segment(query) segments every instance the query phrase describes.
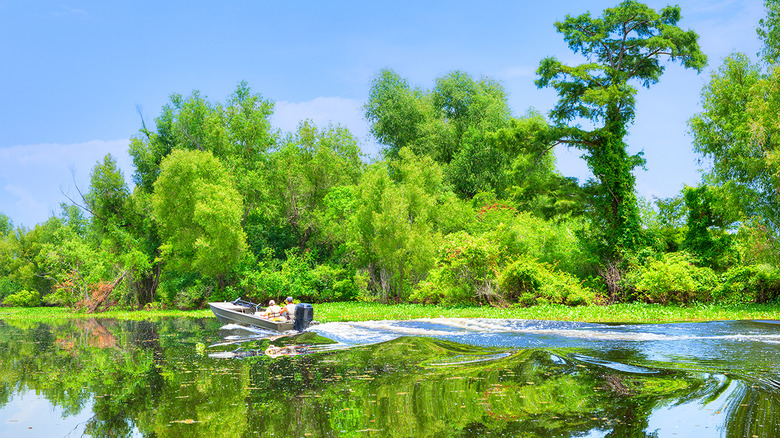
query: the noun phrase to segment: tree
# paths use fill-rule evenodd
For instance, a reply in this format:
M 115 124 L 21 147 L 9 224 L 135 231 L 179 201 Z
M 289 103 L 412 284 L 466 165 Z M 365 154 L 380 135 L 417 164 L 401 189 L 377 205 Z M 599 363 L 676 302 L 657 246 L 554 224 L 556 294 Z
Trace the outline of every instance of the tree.
M 163 257 L 175 269 L 180 271 L 201 273 L 205 276 L 215 277 L 221 282 L 242 257 L 246 246 L 246 236 L 241 226 L 243 203 L 233 180 L 222 165 L 210 152 L 177 150 L 166 157 L 161 164 L 159 176 L 154 184 L 154 193 L 152 201 L 154 215 L 164 241 L 162 248 Z
M 131 231 L 130 235 L 148 257 L 150 268 L 148 274 L 134 279 L 142 303 L 154 299 L 163 271 L 159 263 L 161 239 L 157 222 L 152 219 L 154 185 L 160 174 L 162 161 L 176 150 L 208 151 L 221 162 L 221 166 L 233 175 L 233 188 L 239 191 L 243 208 L 240 216 L 252 230 L 263 227 L 254 223 L 257 217 L 265 218 L 271 210 L 268 200 L 268 154 L 277 144 L 277 132 L 271 128 L 270 119 L 273 112 L 273 102 L 263 99 L 261 95 L 252 93 L 246 82 L 241 82 L 224 104 L 210 102 L 196 91 L 186 98 L 178 94 L 171 95 L 169 104 L 165 105 L 155 121 L 155 128 L 150 130 L 143 121 L 139 134 L 131 140 L 129 151 L 135 167 L 133 178 L 136 187 L 128 203 L 128 210 L 133 213 L 128 227 Z
M 522 211 L 529 211 L 541 217 L 550 218 L 571 213 L 577 215 L 582 211 L 579 196 L 580 191 L 575 178 L 564 178 L 557 172 L 555 159 L 549 139 L 549 126 L 539 113 L 530 111 L 524 117 L 511 119 L 508 126 L 492 131 L 481 131 L 471 128 L 464 137 L 461 152 L 446 168 L 446 172 L 455 192 L 464 197 L 471 198 L 481 192 L 493 192 L 497 198 L 509 200 Z
M 139 135 L 131 140 L 130 151 L 136 171 L 133 177 L 136 184 L 149 194 L 159 174 L 162 160 L 173 151 L 178 149 L 209 151 L 222 162 L 225 167 L 235 175 L 237 188 L 245 201 L 245 215 L 262 203 L 267 196 L 265 180 L 267 153 L 277 143 L 277 133 L 271 129 L 270 118 L 273 112 L 273 102 L 264 99 L 258 94 L 252 94 L 247 82 L 241 82 L 225 105 L 209 102 L 195 90 L 188 99 L 173 93 L 169 105 L 164 106 L 161 114 L 156 120 L 156 132 L 149 131 L 144 124 Z
M 673 197 L 661 199 L 657 198 L 652 202 L 640 197 L 640 202 L 644 232 L 650 245 L 657 253 L 678 252 L 684 238 L 687 209 L 682 194 Z
M 98 163 L 93 169 L 90 176 L 90 189 L 85 198 L 88 209 L 93 216 L 93 222 L 100 228 L 105 228 L 110 223 L 120 226 L 126 224 L 126 204 L 130 193 L 121 171 L 118 167 L 115 159 L 108 153 L 104 158 L 102 164 Z
M 444 144 L 439 153 L 439 161 L 443 163 L 449 163 L 461 153 L 464 135 L 471 129 L 482 131 L 491 131 L 508 126 L 510 115 L 505 89 L 499 83 L 489 78 L 482 78 L 476 81 L 469 75 L 461 71 L 454 71 L 436 80 L 436 84 L 432 92 L 432 101 L 436 116 L 444 126 L 451 129 L 452 144 Z
M 0 237 L 6 238 L 4 237 L 9 234 L 13 229 L 13 222 L 9 217 L 2 213 L 0 213 Z
M 80 301 L 86 303 L 90 298 L 90 293 L 101 281 L 114 276 L 117 270 L 110 254 L 92 245 L 79 233 L 77 228 L 68 224 L 65 220 L 59 219 L 55 234 L 55 241 L 44 244 L 39 257 L 41 265 L 45 266 L 46 277 L 53 281 L 53 293 L 45 297 L 45 301 L 57 305 L 74 306 Z M 71 211 L 80 212 L 75 207 Z
M 736 261 L 735 236 L 728 232 L 735 221 L 733 211 L 730 215 L 729 209 L 723 207 L 722 195 L 718 189 L 705 185 L 697 187 L 686 187 L 683 191 L 685 203 L 688 210 L 687 221 L 687 229 L 681 247 L 696 256 L 700 265 L 723 271 Z
M 364 107 L 366 119 L 371 123 L 371 133 L 383 144 L 388 147 L 383 151 L 388 158 L 397 158 L 401 148 L 407 147 L 417 155 L 428 155 L 441 164 L 448 164 L 461 153 L 464 138 L 470 129 L 489 131 L 505 127 L 509 124 L 510 114 L 505 91 L 499 83 L 488 78 L 474 79 L 465 72 L 455 71 L 436 79 L 436 86 L 430 90 L 410 87 L 407 80 L 391 70 L 382 70 L 372 82 L 369 99 Z
M 749 218 L 759 217 L 777 236 L 780 231 L 780 140 L 780 121 L 777 116 L 780 111 L 780 68 L 774 64 L 767 65 L 766 71 L 761 64 L 751 61 L 747 55 L 736 53 L 726 58 L 720 68 L 712 74 L 710 80 L 702 90 L 702 112 L 688 120 L 694 139 L 694 150 L 712 160 L 712 169 L 706 176 L 708 183 L 721 186 L 739 206 L 743 214 Z M 768 17 L 763 21 L 758 33 L 765 38 L 765 61 L 776 60 L 776 55 L 766 55 L 780 50 L 777 39 L 780 5 L 777 1 L 766 1 Z
M 5 254 L 0 253 L 0 257 L 5 265 L 8 286 L 15 290 L 24 290 L 37 291 L 42 297 L 51 292 L 52 287 L 55 282 L 50 274 L 50 268 L 45 261 L 46 249 L 50 246 L 57 246 L 60 242 L 58 235 L 59 229 L 63 227 L 63 219 L 56 217 L 51 217 L 46 222 L 36 225 L 33 229 L 29 230 L 23 227 L 18 227 L 6 236 L 6 243 L 5 248 L 1 248 Z
M 370 166 L 362 176 L 354 194 L 355 200 L 354 212 L 351 216 L 352 238 L 350 244 L 355 253 L 357 267 L 366 270 L 370 278 L 370 285 L 382 301 L 407 299 L 413 287 L 427 276 L 435 261 L 435 254 L 443 235 L 460 227 L 455 223 L 462 215 L 458 210 L 459 201 L 444 185 L 442 168 L 430 156 L 417 157 L 411 150 L 404 148 L 399 153 L 399 159 Z
M 766 17 L 761 19 L 757 31 L 760 38 L 764 41 L 764 45 L 759 53 L 762 57 L 765 63 L 770 64 L 776 64 L 780 58 L 780 1 L 776 0 L 765 0 L 764 2 L 767 13 Z
M 338 187 L 349 186 L 357 183 L 363 167 L 359 145 L 347 129 L 333 126 L 320 130 L 309 121 L 304 121 L 299 126 L 296 133 L 289 136 L 280 150 L 271 157 L 273 171 L 268 177 L 273 188 L 269 198 L 274 200 L 278 218 L 291 228 L 296 238 L 299 252 L 303 252 L 312 237 L 316 241 L 324 227 L 326 205 L 325 200 L 330 191 Z M 317 242 L 327 245 L 331 243 L 326 236 Z
M 492 192 L 501 199 L 514 199 L 523 209 L 528 209 L 547 217 L 572 209 L 571 195 L 577 188 L 575 181 L 565 179 L 556 173 L 548 125 L 541 115 L 533 111 L 517 118 L 511 117 L 505 90 L 498 82 L 488 78 L 475 79 L 461 71 L 454 71 L 435 80 L 435 86 L 429 90 L 411 87 L 407 80 L 391 70 L 382 70 L 372 83 L 369 99 L 364 108 L 367 120 L 371 123 L 371 133 L 385 146 L 385 157 L 397 160 L 400 149 L 406 147 L 419 156 L 429 156 L 442 166 L 445 179 L 462 198 L 471 198 L 481 192 Z
M 562 22 L 556 22 L 556 27 L 572 50 L 585 56 L 589 62 L 575 66 L 565 65 L 552 56 L 540 61 L 538 87 L 553 87 L 558 93 L 560 99 L 550 114 L 555 126 L 555 136 L 558 142 L 584 150 L 584 158 L 598 183 L 593 221 L 598 234 L 598 242 L 605 265 L 604 270 L 613 300 L 617 296 L 622 260 L 640 244 L 641 229 L 633 170 L 645 162 L 640 155 L 629 155 L 624 139 L 628 125 L 634 120 L 636 88 L 628 83 L 634 81 L 647 88 L 658 82 L 665 68 L 660 62 L 665 58 L 679 62 L 685 67 L 701 71 L 706 64 L 706 57 L 700 50 L 696 32 L 683 30 L 676 26 L 680 18 L 680 8 L 669 6 L 658 12 L 636 1 L 627 0 L 612 8 L 606 9 L 601 18 L 592 18 L 588 12 L 576 17 L 569 16 Z M 581 118 L 594 124 L 592 131 L 585 130 L 577 123 Z
M 121 300 L 126 304 L 142 306 L 154 300 L 160 273 L 159 262 L 157 262 L 156 239 L 149 241 L 152 235 L 149 224 L 145 219 L 146 213 L 138 207 L 145 194 L 138 191 L 132 197 L 125 181 L 124 176 L 111 154 L 105 156 L 102 163 L 97 163 L 91 172 L 90 189 L 84 197 L 87 210 L 91 213 L 91 233 L 96 247 L 108 253 L 117 267 L 116 278 L 112 279 L 111 284 L 117 283 L 123 278 Z
M 70 304 L 87 296 L 90 285 L 104 277 L 106 271 L 103 267 L 107 258 L 103 255 L 98 255 L 87 239 L 88 221 L 81 210 L 73 205 L 61 204 L 61 215 L 52 217 L 30 230 L 20 227 L 0 240 L 0 299 L 11 294 L 33 294 L 37 301 L 40 297 L 49 302 L 58 302 L 55 296 L 63 286 L 69 288 L 67 293 L 71 299 L 62 304 Z
M 412 89 L 407 81 L 395 72 L 385 68 L 373 79 L 370 90 L 368 102 L 364 105 L 365 116 L 370 124 L 370 131 L 378 141 L 386 147 L 383 152 L 386 157 L 396 157 L 401 148 L 407 146 L 419 153 L 420 149 L 429 149 L 426 145 L 428 134 L 435 136 L 435 132 L 426 132 L 426 126 L 432 122 L 433 105 L 428 92 L 418 89 Z

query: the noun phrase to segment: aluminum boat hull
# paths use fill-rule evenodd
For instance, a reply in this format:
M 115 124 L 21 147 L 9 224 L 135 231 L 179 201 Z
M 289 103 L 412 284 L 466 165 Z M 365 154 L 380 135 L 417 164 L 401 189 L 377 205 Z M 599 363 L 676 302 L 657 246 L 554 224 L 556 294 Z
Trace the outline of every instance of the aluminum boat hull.
M 255 309 L 247 307 L 236 305 L 230 302 L 210 302 L 209 306 L 219 321 L 228 324 L 234 324 L 249 325 L 268 330 L 283 332 L 294 329 L 293 322 L 284 319 L 277 321 L 267 319 L 255 314 Z M 257 309 L 258 313 L 265 309 Z

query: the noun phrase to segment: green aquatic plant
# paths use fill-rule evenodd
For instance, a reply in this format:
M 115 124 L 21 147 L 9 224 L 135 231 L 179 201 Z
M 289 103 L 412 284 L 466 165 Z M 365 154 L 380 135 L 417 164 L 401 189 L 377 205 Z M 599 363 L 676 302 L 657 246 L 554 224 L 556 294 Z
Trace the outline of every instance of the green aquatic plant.
M 715 303 L 692 303 L 685 306 L 642 303 L 625 303 L 602 306 L 598 305 L 576 307 L 550 304 L 527 307 L 498 308 L 487 306 L 456 306 L 405 304 L 388 305 L 368 302 L 317 303 L 314 307 L 316 322 L 387 320 L 404 320 L 426 318 L 482 318 L 546 320 L 627 323 L 735 320 L 771 320 L 780 319 L 780 304 L 774 303 L 757 304 L 753 303 L 725 304 Z M 77 313 L 67 308 L 0 308 L 0 320 L 14 324 L 76 319 L 116 319 L 128 321 L 157 321 L 173 318 L 195 319 L 200 318 L 214 318 L 211 310 L 182 311 L 178 310 L 132 311 L 111 311 L 98 314 Z

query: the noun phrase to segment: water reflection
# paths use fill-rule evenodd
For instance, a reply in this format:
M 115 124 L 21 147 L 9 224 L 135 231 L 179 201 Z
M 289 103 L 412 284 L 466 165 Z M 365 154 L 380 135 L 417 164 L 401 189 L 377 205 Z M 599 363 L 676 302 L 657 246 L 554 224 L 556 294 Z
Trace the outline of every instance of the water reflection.
M 760 322 L 729 322 L 653 325 L 606 325 L 541 321 L 512 321 L 444 319 L 323 324 L 302 335 L 280 335 L 233 326 L 222 327 L 215 319 L 172 318 L 155 321 L 75 320 L 57 324 L 0 323 L 0 436 L 278 436 L 366 436 L 421 437 L 531 436 L 550 437 L 778 436 L 780 421 L 780 325 Z

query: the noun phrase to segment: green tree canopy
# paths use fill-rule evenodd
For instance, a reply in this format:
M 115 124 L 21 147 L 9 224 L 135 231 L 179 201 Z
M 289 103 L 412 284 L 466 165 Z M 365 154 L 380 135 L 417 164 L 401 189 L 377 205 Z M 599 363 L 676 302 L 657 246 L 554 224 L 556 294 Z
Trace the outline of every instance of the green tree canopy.
M 368 168 L 362 176 L 354 194 L 357 201 L 351 219 L 351 245 L 355 254 L 357 267 L 368 272 L 373 290 L 382 301 L 406 299 L 414 286 L 426 277 L 434 262 L 436 251 L 443 235 L 463 226 L 457 222 L 463 218 L 463 205 L 444 184 L 442 168 L 429 156 L 416 156 L 408 147 L 400 150 L 398 160 L 374 164 Z
M 702 185 L 698 187 L 686 187 L 683 191 L 685 203 L 688 210 L 687 221 L 687 229 L 681 247 L 698 258 L 699 264 L 718 270 L 724 270 L 736 261 L 736 251 L 734 245 L 734 235 L 728 233 L 736 219 L 724 203 L 721 191 L 706 185 Z
M 385 147 L 385 155 L 390 158 L 396 158 L 401 148 L 408 147 L 416 154 L 424 154 L 432 157 L 441 164 L 448 164 L 462 152 L 463 138 L 470 129 L 489 131 L 508 126 L 510 113 L 506 98 L 506 92 L 498 82 L 488 78 L 476 80 L 465 72 L 455 71 L 436 79 L 434 88 L 430 91 L 411 87 L 407 80 L 391 70 L 382 70 L 372 82 L 368 101 L 364 107 L 366 119 L 371 123 L 371 132 Z
M 558 173 L 555 159 L 549 139 L 550 127 L 540 113 L 530 111 L 522 118 L 512 118 L 506 127 L 490 131 L 469 130 L 464 137 L 461 153 L 446 167 L 447 178 L 454 191 L 464 197 L 471 198 L 481 192 L 493 192 L 497 198 L 509 200 L 521 210 L 530 211 L 541 217 L 550 218 L 569 213 L 578 214 L 582 211 L 579 186 L 574 178 L 565 178 Z
M 13 222 L 9 217 L 2 213 L 0 213 L 0 237 L 4 237 L 8 234 L 13 230 Z
M 130 193 L 121 171 L 118 167 L 114 158 L 109 154 L 104 157 L 102 164 L 98 163 L 93 169 L 90 176 L 90 191 L 84 196 L 89 211 L 93 216 L 93 222 L 105 227 L 109 223 L 116 225 L 126 224 L 127 204 Z
M 140 134 L 131 140 L 130 151 L 136 171 L 133 177 L 136 184 L 149 193 L 159 174 L 162 160 L 174 150 L 194 150 L 209 151 L 216 157 L 234 174 L 237 189 L 244 199 L 247 212 L 263 202 L 267 195 L 265 181 L 267 152 L 277 144 L 277 133 L 270 128 L 270 117 L 273 112 L 273 103 L 264 99 L 258 94 L 252 94 L 247 82 L 241 82 L 225 104 L 209 102 L 196 91 L 188 98 L 173 93 L 170 104 L 164 106 L 161 114 L 156 120 L 156 132 L 149 131 L 144 125 Z
M 91 231 L 90 240 L 94 241 L 94 247 L 106 252 L 118 268 L 119 274 L 125 277 L 123 288 L 129 293 L 121 294 L 125 304 L 129 303 L 143 305 L 154 300 L 159 270 L 155 270 L 158 240 L 148 213 L 149 196 L 139 189 L 132 197 L 122 173 L 113 157 L 109 154 L 92 169 L 90 189 L 84 197 L 87 210 L 93 215 L 90 219 Z
M 164 259 L 175 269 L 187 272 L 197 272 L 207 276 L 221 278 L 228 274 L 242 257 L 246 247 L 246 236 L 241 226 L 243 206 L 241 197 L 231 176 L 211 152 L 177 150 L 172 153 L 161 162 L 159 177 L 154 185 L 154 194 L 152 200 L 154 215 L 164 241 L 162 249 Z
M 500 83 L 488 78 L 475 79 L 461 71 L 454 71 L 435 80 L 435 86 L 429 90 L 411 87 L 407 80 L 391 70 L 382 70 L 373 81 L 368 101 L 364 107 L 367 120 L 371 123 L 371 133 L 387 148 L 383 151 L 389 159 L 397 159 L 401 148 L 407 147 L 416 155 L 430 157 L 442 166 L 445 180 L 460 197 L 470 198 L 481 192 L 494 192 L 500 199 L 512 198 L 521 208 L 529 209 L 548 217 L 569 209 L 566 203 L 556 204 L 578 187 L 574 181 L 564 179 L 556 173 L 548 126 L 541 114 L 531 111 L 519 118 L 511 117 L 506 94 Z
M 338 187 L 349 186 L 357 183 L 363 168 L 360 149 L 357 141 L 346 128 L 331 126 L 321 131 L 309 121 L 304 121 L 299 126 L 296 132 L 288 136 L 280 150 L 275 153 L 271 159 L 273 171 L 269 178 L 273 188 L 269 195 L 278 210 L 277 216 L 291 228 L 296 238 L 299 251 L 304 251 L 310 239 L 314 237 L 319 243 L 329 244 L 327 236 L 318 236 L 325 226 L 324 221 L 326 207 L 325 200 L 330 191 Z

